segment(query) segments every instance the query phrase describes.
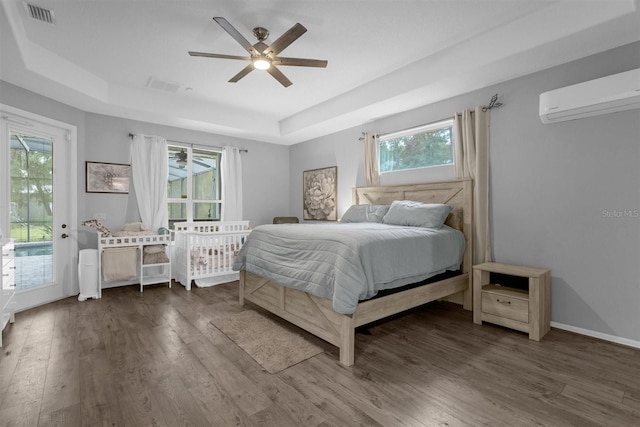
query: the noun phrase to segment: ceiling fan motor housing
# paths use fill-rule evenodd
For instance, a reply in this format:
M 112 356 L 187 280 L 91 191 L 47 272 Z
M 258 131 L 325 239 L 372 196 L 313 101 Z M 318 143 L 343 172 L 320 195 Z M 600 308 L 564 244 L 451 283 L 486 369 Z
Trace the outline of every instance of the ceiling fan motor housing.
M 257 38 L 259 42 L 262 42 L 267 39 L 269 35 L 269 31 L 266 28 L 262 27 L 256 27 L 254 28 L 253 29 L 253 35 Z

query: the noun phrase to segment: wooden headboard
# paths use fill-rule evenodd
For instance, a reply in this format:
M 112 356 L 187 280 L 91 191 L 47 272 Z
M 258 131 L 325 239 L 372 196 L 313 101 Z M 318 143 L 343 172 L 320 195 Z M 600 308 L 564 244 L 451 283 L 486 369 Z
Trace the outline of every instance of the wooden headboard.
M 352 204 L 361 204 L 389 205 L 395 200 L 411 200 L 424 203 L 442 203 L 452 206 L 452 211 L 447 219 L 446 224 L 463 232 L 466 240 L 466 246 L 463 258 L 462 272 L 471 275 L 473 260 L 473 181 L 469 179 L 404 185 L 367 187 L 357 187 L 352 189 Z M 464 306 L 470 305 L 471 295 L 468 291 L 469 296 L 465 296 Z

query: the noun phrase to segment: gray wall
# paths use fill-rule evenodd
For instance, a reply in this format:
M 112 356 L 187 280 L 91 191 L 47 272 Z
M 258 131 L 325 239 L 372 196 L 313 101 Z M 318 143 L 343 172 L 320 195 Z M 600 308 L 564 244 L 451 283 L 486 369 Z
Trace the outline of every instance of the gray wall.
M 493 94 L 499 93 L 503 107 L 491 112 L 491 180 L 492 242 L 496 261 L 551 269 L 552 279 L 551 316 L 553 325 L 640 345 L 640 217 L 616 217 L 616 212 L 640 210 L 640 109 L 549 125 L 542 124 L 538 116 L 538 96 L 542 92 L 640 67 L 640 43 L 634 43 L 577 61 L 542 71 L 444 101 L 290 147 L 291 211 L 293 215 L 302 215 L 302 170 L 338 165 L 339 192 L 338 207 L 341 215 L 350 204 L 350 187 L 364 185 L 362 143 L 358 141 L 361 131 L 389 132 L 444 119 L 463 109 L 487 103 Z M 382 175 L 382 184 L 446 179 L 447 171 L 425 169 L 391 177 Z

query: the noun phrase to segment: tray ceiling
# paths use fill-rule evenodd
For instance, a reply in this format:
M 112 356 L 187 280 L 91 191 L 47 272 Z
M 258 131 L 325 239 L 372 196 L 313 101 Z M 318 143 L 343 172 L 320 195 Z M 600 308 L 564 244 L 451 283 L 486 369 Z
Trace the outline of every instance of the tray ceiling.
M 30 3 L 53 12 L 53 24 L 32 19 L 23 1 L 0 1 L 0 79 L 86 111 L 287 145 L 301 142 L 444 99 L 628 43 L 640 40 L 640 18 L 638 0 L 546 1 L 463 0 L 403 1 L 199 1 L 70 1 L 38 0 Z M 243 55 L 247 54 L 211 17 L 223 16 L 253 44 L 252 27 L 261 26 L 270 30 L 269 44 L 298 21 L 309 31 L 284 50 L 282 56 L 328 59 L 328 68 L 279 67 L 294 84 L 286 89 L 268 74 L 256 70 L 235 84 L 227 81 L 247 64 L 240 61 L 190 57 L 187 50 Z

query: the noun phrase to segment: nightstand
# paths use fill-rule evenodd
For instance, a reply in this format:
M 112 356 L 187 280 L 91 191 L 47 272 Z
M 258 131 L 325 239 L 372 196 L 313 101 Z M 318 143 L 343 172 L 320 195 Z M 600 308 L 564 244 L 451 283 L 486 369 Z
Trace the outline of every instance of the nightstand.
M 539 341 L 550 329 L 550 271 L 541 269 L 496 263 L 485 263 L 473 266 L 473 315 L 474 323 L 479 324 L 485 321 L 528 333 L 531 340 Z M 503 286 L 499 283 L 491 283 L 491 272 L 501 275 L 525 278 L 526 285 L 522 287 Z

